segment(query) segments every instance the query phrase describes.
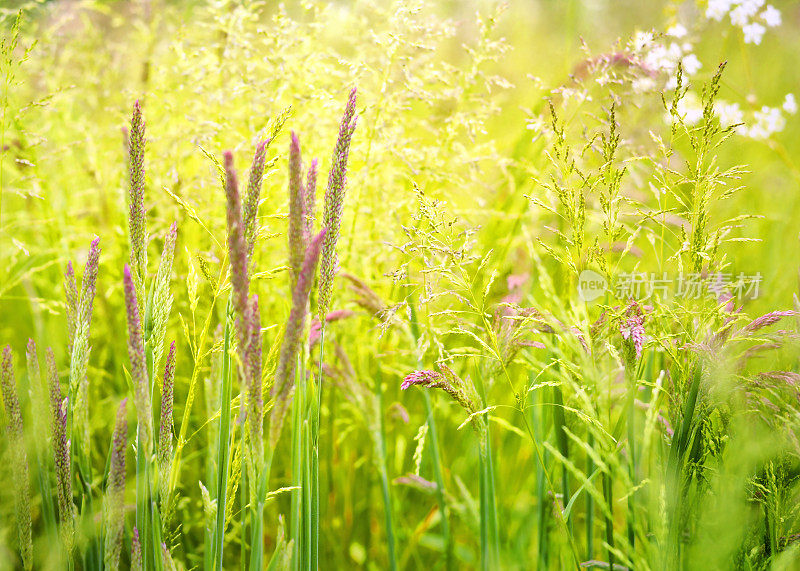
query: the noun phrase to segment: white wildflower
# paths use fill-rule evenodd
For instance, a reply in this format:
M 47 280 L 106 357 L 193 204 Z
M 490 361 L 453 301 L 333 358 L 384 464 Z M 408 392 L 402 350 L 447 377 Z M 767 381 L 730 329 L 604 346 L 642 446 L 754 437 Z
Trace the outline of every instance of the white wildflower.
M 719 21 L 727 14 L 730 9 L 732 4 L 731 0 L 709 0 L 705 15 L 707 18 Z
M 641 51 L 651 43 L 653 39 L 653 35 L 652 32 L 637 32 L 633 40 L 633 47 L 635 51 Z
M 785 97 L 782 107 L 784 111 L 790 114 L 795 114 L 798 110 L 798 105 L 795 98 L 794 94 L 788 93 Z
M 754 22 L 746 25 L 742 28 L 744 35 L 744 39 L 745 43 L 749 43 L 759 45 L 761 42 L 766 29 L 763 25 Z
M 722 100 L 717 100 L 714 105 L 714 114 L 718 117 L 720 124 L 724 129 L 732 125 L 739 124 L 743 122 L 744 117 L 738 103 L 728 103 Z
M 650 77 L 645 76 L 634 79 L 631 84 L 632 88 L 635 93 L 643 93 L 650 92 L 656 89 L 656 83 L 654 79 Z
M 677 115 L 686 125 L 695 125 L 700 121 L 703 115 L 703 110 L 701 102 L 695 94 L 690 92 L 685 95 L 678 103 L 677 108 Z
M 743 5 L 740 5 L 730 12 L 730 19 L 732 25 L 744 28 L 749 23 L 750 15 Z
M 699 60 L 695 54 L 687 54 L 682 60 L 682 66 L 687 75 L 692 75 L 698 72 L 702 66 L 702 64 Z
M 650 69 L 654 71 L 672 71 L 675 67 L 675 63 L 668 51 L 663 45 L 655 45 L 646 55 L 644 61 L 645 65 Z
M 782 131 L 785 126 L 786 121 L 781 112 L 781 108 L 771 108 L 765 105 L 761 110 L 754 113 L 754 123 L 748 132 L 749 136 L 756 139 L 765 139 L 769 137 L 774 133 Z
M 776 27 L 781 25 L 782 21 L 781 12 L 772 5 L 767 5 L 764 11 L 760 15 L 762 19 L 768 27 Z
M 677 38 L 681 38 L 687 35 L 687 29 L 681 24 L 675 24 L 666 31 L 667 35 Z

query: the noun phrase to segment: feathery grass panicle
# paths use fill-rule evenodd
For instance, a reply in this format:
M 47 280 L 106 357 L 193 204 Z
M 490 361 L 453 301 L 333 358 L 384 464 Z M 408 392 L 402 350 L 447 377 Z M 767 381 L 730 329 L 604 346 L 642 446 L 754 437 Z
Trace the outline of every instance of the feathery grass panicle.
M 166 334 L 167 324 L 173 301 L 173 297 L 169 290 L 170 278 L 172 270 L 177 233 L 177 223 L 173 222 L 169 229 L 165 238 L 161 259 L 153 284 L 153 297 L 152 302 L 148 307 L 148 313 L 145 318 L 145 337 L 153 351 L 153 367 L 159 367 L 164 346 L 164 341 Z
M 305 199 L 305 191 L 302 178 L 302 159 L 299 139 L 295 132 L 291 132 L 291 138 L 289 164 L 289 184 L 288 188 L 289 196 L 288 238 L 289 264 L 291 274 L 290 289 L 294 289 L 302 264 L 307 245 L 304 241 L 306 225 L 304 212 L 306 204 Z
M 18 398 L 12 360 L 12 350 L 8 344 L 3 351 L 2 364 L 0 371 L 3 401 L 7 425 L 7 434 L 11 456 L 13 480 L 15 495 L 15 507 L 19 544 L 19 549 L 25 569 L 32 569 L 32 533 L 29 480 L 27 456 L 25 448 L 23 423 L 20 405 Z
M 262 347 L 260 314 L 258 296 L 252 296 L 248 327 L 249 335 L 249 340 L 245 356 L 247 400 L 247 415 L 250 431 L 250 438 L 255 458 L 260 459 L 263 455 L 263 400 L 261 379 L 262 375 Z
M 72 501 L 71 445 L 67 431 L 67 418 L 68 400 L 62 398 L 56 361 L 52 349 L 48 348 L 46 352 L 47 371 L 49 390 L 49 398 L 51 414 L 51 429 L 58 505 L 60 524 L 60 535 L 66 551 L 70 553 L 74 545 L 74 507 Z
M 71 353 L 77 326 L 78 294 L 74 269 L 72 262 L 68 260 L 64 276 L 64 288 L 66 304 L 66 313 L 68 329 L 68 348 Z
M 74 398 L 74 414 L 73 429 L 80 438 L 80 445 L 82 450 L 89 450 L 90 440 L 90 426 L 88 418 L 88 383 L 87 368 L 90 350 L 89 337 L 99 266 L 99 237 L 95 237 L 91 243 L 89 252 L 83 275 L 80 296 L 77 304 L 75 333 L 70 362 L 70 390 Z
M 347 164 L 351 139 L 357 123 L 358 118 L 355 114 L 356 104 L 356 88 L 352 88 L 341 123 L 336 144 L 334 148 L 324 202 L 324 212 L 321 226 L 328 229 L 321 255 L 318 306 L 318 319 L 323 323 L 330 306 L 333 279 L 338 269 L 338 262 L 336 247 L 340 231 L 344 200 L 346 192 L 346 180 Z
M 243 202 L 243 217 L 245 240 L 247 247 L 247 260 L 252 265 L 252 261 L 256 238 L 258 233 L 257 220 L 258 208 L 260 199 L 266 159 L 266 150 L 270 140 L 269 138 L 258 143 L 251 166 L 249 174 L 247 190 Z
M 129 194 L 128 198 L 129 210 L 130 265 L 136 289 L 138 306 L 143 308 L 147 262 L 147 241 L 144 204 L 145 176 L 144 155 L 146 142 L 145 137 L 145 124 L 140 103 L 138 99 L 134 104 L 129 135 L 128 151 L 129 161 Z
M 162 388 L 159 434 L 158 458 L 160 477 L 160 491 L 162 506 L 166 501 L 168 496 L 170 467 L 172 455 L 174 382 L 176 351 L 175 340 L 170 346 L 166 362 Z
M 143 564 L 142 551 L 138 528 L 134 525 L 131 544 L 131 571 L 143 571 Z
M 112 440 L 112 446 L 108 481 L 106 493 L 105 518 L 105 539 L 104 562 L 107 569 L 118 569 L 123 545 L 124 521 L 124 498 L 126 474 L 125 461 L 127 442 L 127 429 L 126 410 L 127 398 L 123 398 L 119 405 Z
M 313 235 L 316 213 L 316 189 L 318 173 L 318 160 L 315 158 L 312 160 L 307 173 L 306 184 L 304 194 L 304 237 L 303 239 L 305 244 L 309 244 Z
M 774 311 L 763 315 L 755 319 L 745 326 L 744 331 L 749 333 L 757 331 L 763 328 L 778 322 L 785 317 L 794 316 L 800 314 L 798 312 L 791 310 L 787 310 L 785 311 Z
M 442 390 L 452 397 L 469 415 L 473 415 L 480 410 L 478 397 L 471 388 L 446 365 L 439 364 L 440 372 L 429 370 L 420 370 L 412 372 L 405 376 L 401 384 L 401 390 L 406 390 L 413 386 L 419 386 L 427 388 L 437 388 Z M 477 418 L 474 417 L 470 419 L 475 429 L 481 434 L 482 427 Z
M 152 426 L 151 403 L 147 368 L 140 316 L 136 295 L 136 291 L 130 267 L 126 264 L 124 270 L 124 288 L 128 327 L 128 353 L 131 366 L 130 372 L 134 388 L 134 401 L 137 411 L 137 416 L 142 438 L 141 443 L 145 450 L 150 450 L 152 445 Z
M 233 163 L 233 154 L 227 150 L 224 154 L 225 182 L 229 258 L 230 256 L 230 275 L 232 290 L 233 306 L 236 314 L 238 339 L 240 343 L 240 347 L 244 347 L 246 338 L 244 334 L 245 319 L 248 312 L 249 283 L 247 263 L 247 248 L 245 242 L 244 226 L 242 218 L 242 210 L 237 177 Z
M 296 358 L 302 336 L 308 309 L 308 298 L 314 279 L 315 271 L 319 260 L 322 243 L 327 233 L 327 229 L 323 228 L 312 240 L 309 245 L 292 295 L 292 305 L 288 319 L 279 355 L 279 359 L 271 394 L 275 401 L 271 415 L 270 434 L 269 445 L 274 448 L 278 440 L 289 403 L 289 399 L 293 388 L 292 381 L 293 364 Z

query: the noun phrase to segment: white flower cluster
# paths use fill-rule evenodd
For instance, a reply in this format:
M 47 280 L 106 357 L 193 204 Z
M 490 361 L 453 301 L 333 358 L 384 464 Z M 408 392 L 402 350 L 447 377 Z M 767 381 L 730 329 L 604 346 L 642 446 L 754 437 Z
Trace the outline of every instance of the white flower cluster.
M 678 64 L 680 63 L 686 76 L 695 75 L 703 66 L 699 59 L 692 51 L 693 47 L 689 41 L 678 41 L 687 35 L 688 31 L 682 24 L 676 24 L 669 29 L 664 37 L 656 41 L 652 32 L 640 32 L 631 40 L 630 49 L 639 56 L 644 67 L 653 72 L 662 72 L 667 74 L 668 78 L 665 89 L 675 89 L 677 82 L 676 75 Z M 641 78 L 635 81 L 633 87 L 636 92 L 650 91 L 656 87 L 655 82 L 650 78 Z
M 785 114 L 794 114 L 799 110 L 794 94 L 787 94 L 781 107 L 762 106 L 760 110 L 755 111 L 749 116 L 747 122 L 745 113 L 738 103 L 730 103 L 723 100 L 717 100 L 714 105 L 714 113 L 723 128 L 730 127 L 736 125 L 735 129 L 738 134 L 755 139 L 766 139 L 775 133 L 782 131 L 786 124 Z M 677 109 L 677 114 L 686 125 L 693 125 L 699 122 L 702 117 L 702 109 L 701 102 L 694 93 L 688 92 L 679 102 Z
M 781 25 L 782 20 L 780 11 L 771 5 L 764 6 L 766 0 L 709 0 L 705 14 L 706 18 L 720 21 L 728 14 L 732 25 L 741 28 L 745 43 L 760 44 L 767 28 Z

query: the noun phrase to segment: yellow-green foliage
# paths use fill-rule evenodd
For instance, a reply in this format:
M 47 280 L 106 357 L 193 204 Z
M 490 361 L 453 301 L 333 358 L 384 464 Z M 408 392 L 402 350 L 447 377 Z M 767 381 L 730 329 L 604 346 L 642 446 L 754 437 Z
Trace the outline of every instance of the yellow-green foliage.
M 177 342 L 174 402 L 176 467 L 159 469 L 174 496 L 161 504 L 166 567 L 201 568 L 216 514 L 213 466 L 218 445 L 220 366 L 229 289 L 222 151 L 232 150 L 242 192 L 256 145 L 270 135 L 250 285 L 261 313 L 265 409 L 290 306 L 287 238 L 289 130 L 299 134 L 305 164 L 319 158 L 318 218 L 341 113 L 351 89 L 358 86 L 358 125 L 352 140 L 332 311 L 348 309 L 325 326 L 320 449 L 320 569 L 387 568 L 393 555 L 399 568 L 566 568 L 584 560 L 614 561 L 635 569 L 692 568 L 788 568 L 797 563 L 799 438 L 797 315 L 791 312 L 751 323 L 759 314 L 800 308 L 797 297 L 800 119 L 787 109 L 784 128 L 764 138 L 720 122 L 720 101 L 740 104 L 749 129 L 763 106 L 778 108 L 800 81 L 797 2 L 780 2 L 783 25 L 769 29 L 760 46 L 744 43 L 741 29 L 703 17 L 709 2 L 631 3 L 346 0 L 339 2 L 61 0 L 0 5 L 0 153 L 0 343 L 22 356 L 29 337 L 54 351 L 63 388 L 70 378 L 70 342 L 62 281 L 68 260 L 81 277 L 88 245 L 98 235 L 102 251 L 88 348 L 88 422 L 80 456 L 91 466 L 92 482 L 72 481 L 76 501 L 90 487 L 99 513 L 117 404 L 130 395 L 122 267 L 129 261 L 126 134 L 134 101 L 140 100 L 147 127 L 145 205 L 150 284 L 172 222 L 179 227 L 171 274 L 159 271 L 156 362 L 164 361 L 162 343 Z M 759 298 L 734 300 L 739 314 L 717 295 L 688 300 L 655 295 L 634 303 L 612 288 L 590 304 L 577 296 L 580 274 L 588 268 L 611 283 L 625 272 L 762 275 Z M 20 399 L 30 446 L 34 568 L 63 568 L 68 558 L 58 552 L 57 512 L 45 506 L 53 459 L 35 451 L 28 375 L 17 366 Z M 266 560 L 291 561 L 293 454 L 288 425 L 274 454 L 263 524 Z M 240 503 L 253 472 L 238 424 L 242 387 L 235 383 L 224 568 L 234 568 L 251 547 Z M 650 68 L 639 32 L 657 31 L 647 42 L 688 42 L 704 67 L 670 72 L 678 84 L 661 91 L 668 77 Z M 19 565 L 13 488 L 0 488 L 0 567 Z M 418 369 L 450 371 L 462 400 L 399 388 L 404 376 Z M 128 448 L 124 566 L 130 561 L 136 461 Z M 92 569 L 104 542 L 76 532 L 75 565 Z M 658 35 L 678 22 L 696 22 L 685 41 Z M 305 370 L 316 377 L 320 346 L 311 341 Z M 149 371 L 157 398 L 164 369 Z M 699 102 L 697 123 L 685 114 Z M 0 452 L 13 453 L 4 433 Z

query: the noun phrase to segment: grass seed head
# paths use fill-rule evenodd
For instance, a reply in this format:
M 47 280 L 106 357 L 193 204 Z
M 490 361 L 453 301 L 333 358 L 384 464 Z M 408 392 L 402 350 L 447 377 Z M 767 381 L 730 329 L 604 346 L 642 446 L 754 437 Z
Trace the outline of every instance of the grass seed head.
M 8 438 L 11 457 L 14 490 L 15 494 L 15 509 L 20 553 L 25 569 L 31 569 L 33 560 L 32 533 L 28 464 L 24 440 L 24 433 L 22 417 L 17 391 L 12 360 L 13 356 L 11 348 L 8 344 L 3 351 L 2 364 L 0 368 L 0 381 L 6 417 Z
M 74 507 L 72 502 L 71 445 L 67 431 L 68 425 L 68 400 L 62 398 L 56 361 L 52 349 L 48 348 L 46 352 L 47 370 L 51 416 L 51 430 L 56 482 L 56 486 L 60 526 L 60 535 L 66 551 L 70 553 L 74 545 Z
M 126 410 L 127 398 L 123 398 L 118 408 L 112 440 L 112 446 L 108 481 L 106 493 L 105 518 L 106 533 L 105 539 L 104 561 L 107 569 L 118 569 L 123 545 L 124 521 L 124 496 L 126 475 L 125 468 L 125 458 L 127 443 L 127 429 Z
M 136 291 L 130 269 L 127 264 L 124 269 L 124 287 L 128 327 L 128 352 L 131 368 L 131 376 L 134 388 L 134 402 L 136 406 L 139 428 L 142 432 L 142 440 L 146 450 L 151 450 L 153 435 L 149 383 L 139 310 L 136 295 Z
M 245 240 L 247 247 L 247 256 L 248 260 L 252 265 L 252 259 L 256 237 L 258 233 L 257 220 L 258 209 L 261 192 L 266 159 L 266 150 L 270 140 L 266 139 L 257 144 L 249 174 L 248 185 L 243 204 L 243 217 Z
M 334 148 L 324 202 L 324 210 L 322 222 L 322 226 L 328 230 L 322 249 L 320 268 L 320 274 L 318 304 L 318 318 L 322 323 L 330 307 L 334 275 L 338 270 L 338 260 L 336 250 L 336 245 L 339 237 L 346 189 L 346 180 L 347 166 L 351 139 L 357 124 L 356 107 L 356 89 L 352 88 L 340 125 L 337 141 Z
M 145 150 L 145 124 L 140 103 L 138 99 L 134 104 L 129 135 L 128 149 L 129 163 L 129 194 L 128 198 L 129 210 L 130 265 L 137 291 L 138 302 L 141 307 L 144 302 L 144 293 L 147 263 L 147 243 L 144 200 L 145 180 L 144 154 Z

